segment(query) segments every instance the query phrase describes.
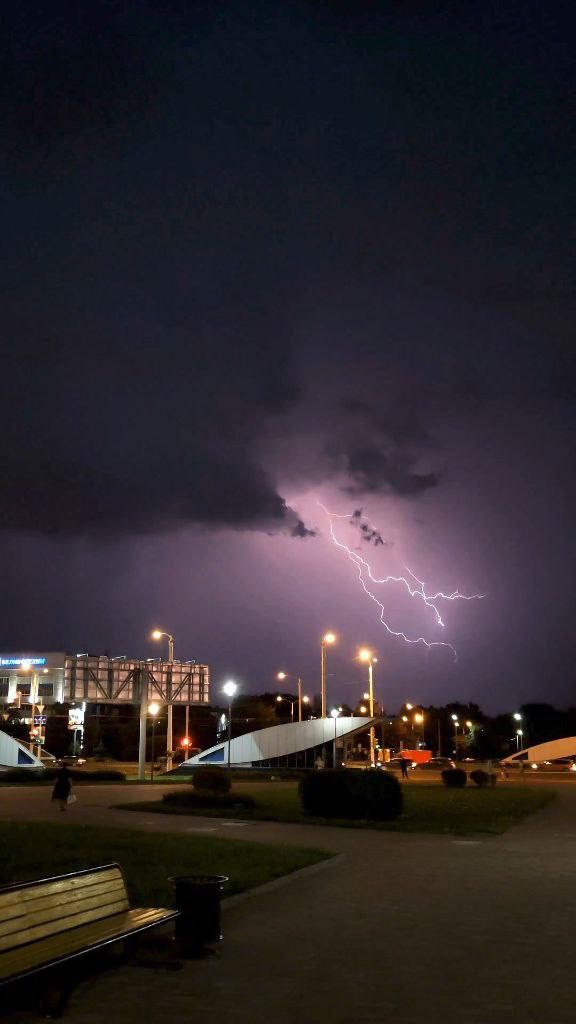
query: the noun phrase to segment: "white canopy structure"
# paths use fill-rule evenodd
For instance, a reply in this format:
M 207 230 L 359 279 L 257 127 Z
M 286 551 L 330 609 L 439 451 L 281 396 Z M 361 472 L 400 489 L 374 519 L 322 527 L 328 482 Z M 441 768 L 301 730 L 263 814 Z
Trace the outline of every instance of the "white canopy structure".
M 4 732 L 0 730 L 0 770 L 8 768 L 41 769 L 45 768 L 42 761 L 31 752 L 25 745 Z
M 513 763 L 527 760 L 535 763 L 539 762 L 552 761 L 562 758 L 572 757 L 576 757 L 576 737 L 573 736 L 550 741 L 520 750 L 502 760 L 502 763 Z
M 313 757 L 322 757 L 323 748 L 331 749 L 334 742 L 350 736 L 354 733 L 367 730 L 374 719 L 357 717 L 331 717 L 278 725 L 252 732 L 232 739 L 229 753 L 227 741 L 218 744 L 183 762 L 180 767 L 195 766 L 206 764 L 241 766 L 247 767 L 270 766 L 270 762 L 275 762 L 295 756 L 307 754 L 312 759 L 309 767 L 313 767 Z

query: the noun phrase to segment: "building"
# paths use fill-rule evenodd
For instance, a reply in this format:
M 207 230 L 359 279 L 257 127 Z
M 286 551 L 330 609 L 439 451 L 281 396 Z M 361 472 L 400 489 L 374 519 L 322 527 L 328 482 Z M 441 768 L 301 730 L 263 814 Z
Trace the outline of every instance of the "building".
M 209 666 L 193 661 L 165 661 L 161 659 L 134 659 L 104 655 L 70 654 L 63 652 L 27 652 L 0 654 L 0 708 L 15 705 L 23 710 L 22 719 L 35 729 L 34 741 L 40 745 L 45 722 L 43 712 L 56 703 L 71 705 L 69 728 L 82 732 L 85 711 L 88 704 L 106 704 L 143 705 L 151 700 L 170 705 L 207 705 L 209 701 Z
M 248 733 L 232 739 L 229 746 L 228 741 L 222 742 L 183 762 L 182 768 L 209 764 L 241 767 L 279 767 L 310 768 L 337 765 L 346 761 L 346 749 L 350 740 L 355 734 L 366 731 L 376 720 L 368 718 L 352 717 L 330 717 L 278 725 Z
M 194 661 L 165 661 L 161 659 L 134 659 L 104 655 L 70 654 L 63 652 L 26 653 L 19 654 L 0 654 L 0 704 L 44 704 L 85 702 L 96 703 L 104 702 L 137 704 L 141 702 L 143 692 L 147 694 L 147 699 L 155 699 L 164 703 L 193 704 L 209 703 L 209 667 Z

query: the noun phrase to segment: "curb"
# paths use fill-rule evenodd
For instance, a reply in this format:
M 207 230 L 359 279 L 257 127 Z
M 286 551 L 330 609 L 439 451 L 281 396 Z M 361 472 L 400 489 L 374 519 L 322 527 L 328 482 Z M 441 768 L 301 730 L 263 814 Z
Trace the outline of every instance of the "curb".
M 223 910 L 232 909 L 246 900 L 275 891 L 291 883 L 315 874 L 342 861 L 346 858 L 346 854 L 340 853 L 327 858 L 315 864 L 302 868 L 240 893 L 231 896 L 224 899 L 221 904 Z

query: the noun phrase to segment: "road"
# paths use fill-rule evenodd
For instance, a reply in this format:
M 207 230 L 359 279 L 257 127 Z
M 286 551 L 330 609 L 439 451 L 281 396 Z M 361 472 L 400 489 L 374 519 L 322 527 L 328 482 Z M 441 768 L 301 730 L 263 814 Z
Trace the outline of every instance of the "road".
M 210 832 L 260 841 L 294 842 L 327 848 L 343 855 L 325 866 L 227 906 L 225 914 L 225 939 L 215 960 L 189 962 L 177 975 L 127 966 L 92 977 L 75 991 L 67 1017 L 68 1024 L 141 1024 L 141 1020 L 217 1020 L 221 1024 L 318 1024 L 328 1018 L 332 1024 L 423 1024 L 574 1024 L 573 928 L 576 905 L 576 788 L 561 786 L 555 803 L 501 837 L 466 839 L 427 835 L 410 835 L 263 822 L 240 823 L 123 812 L 109 808 L 110 801 L 150 799 L 150 788 L 131 785 L 124 787 L 83 787 L 67 821 L 126 825 L 147 831 Z M 56 816 L 46 789 L 2 789 L 2 818 L 34 820 Z

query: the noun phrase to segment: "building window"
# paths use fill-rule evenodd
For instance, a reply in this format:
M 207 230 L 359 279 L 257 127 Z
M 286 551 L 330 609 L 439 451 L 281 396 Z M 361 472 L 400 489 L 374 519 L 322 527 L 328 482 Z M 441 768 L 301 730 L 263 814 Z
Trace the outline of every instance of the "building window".
M 20 692 L 22 696 L 30 696 L 31 690 L 31 682 L 18 682 L 17 687 L 17 692 Z
M 0 676 L 0 697 L 7 698 L 9 693 L 9 676 Z
M 54 684 L 51 682 L 40 682 L 38 685 L 38 696 L 45 697 L 53 697 L 54 691 Z

